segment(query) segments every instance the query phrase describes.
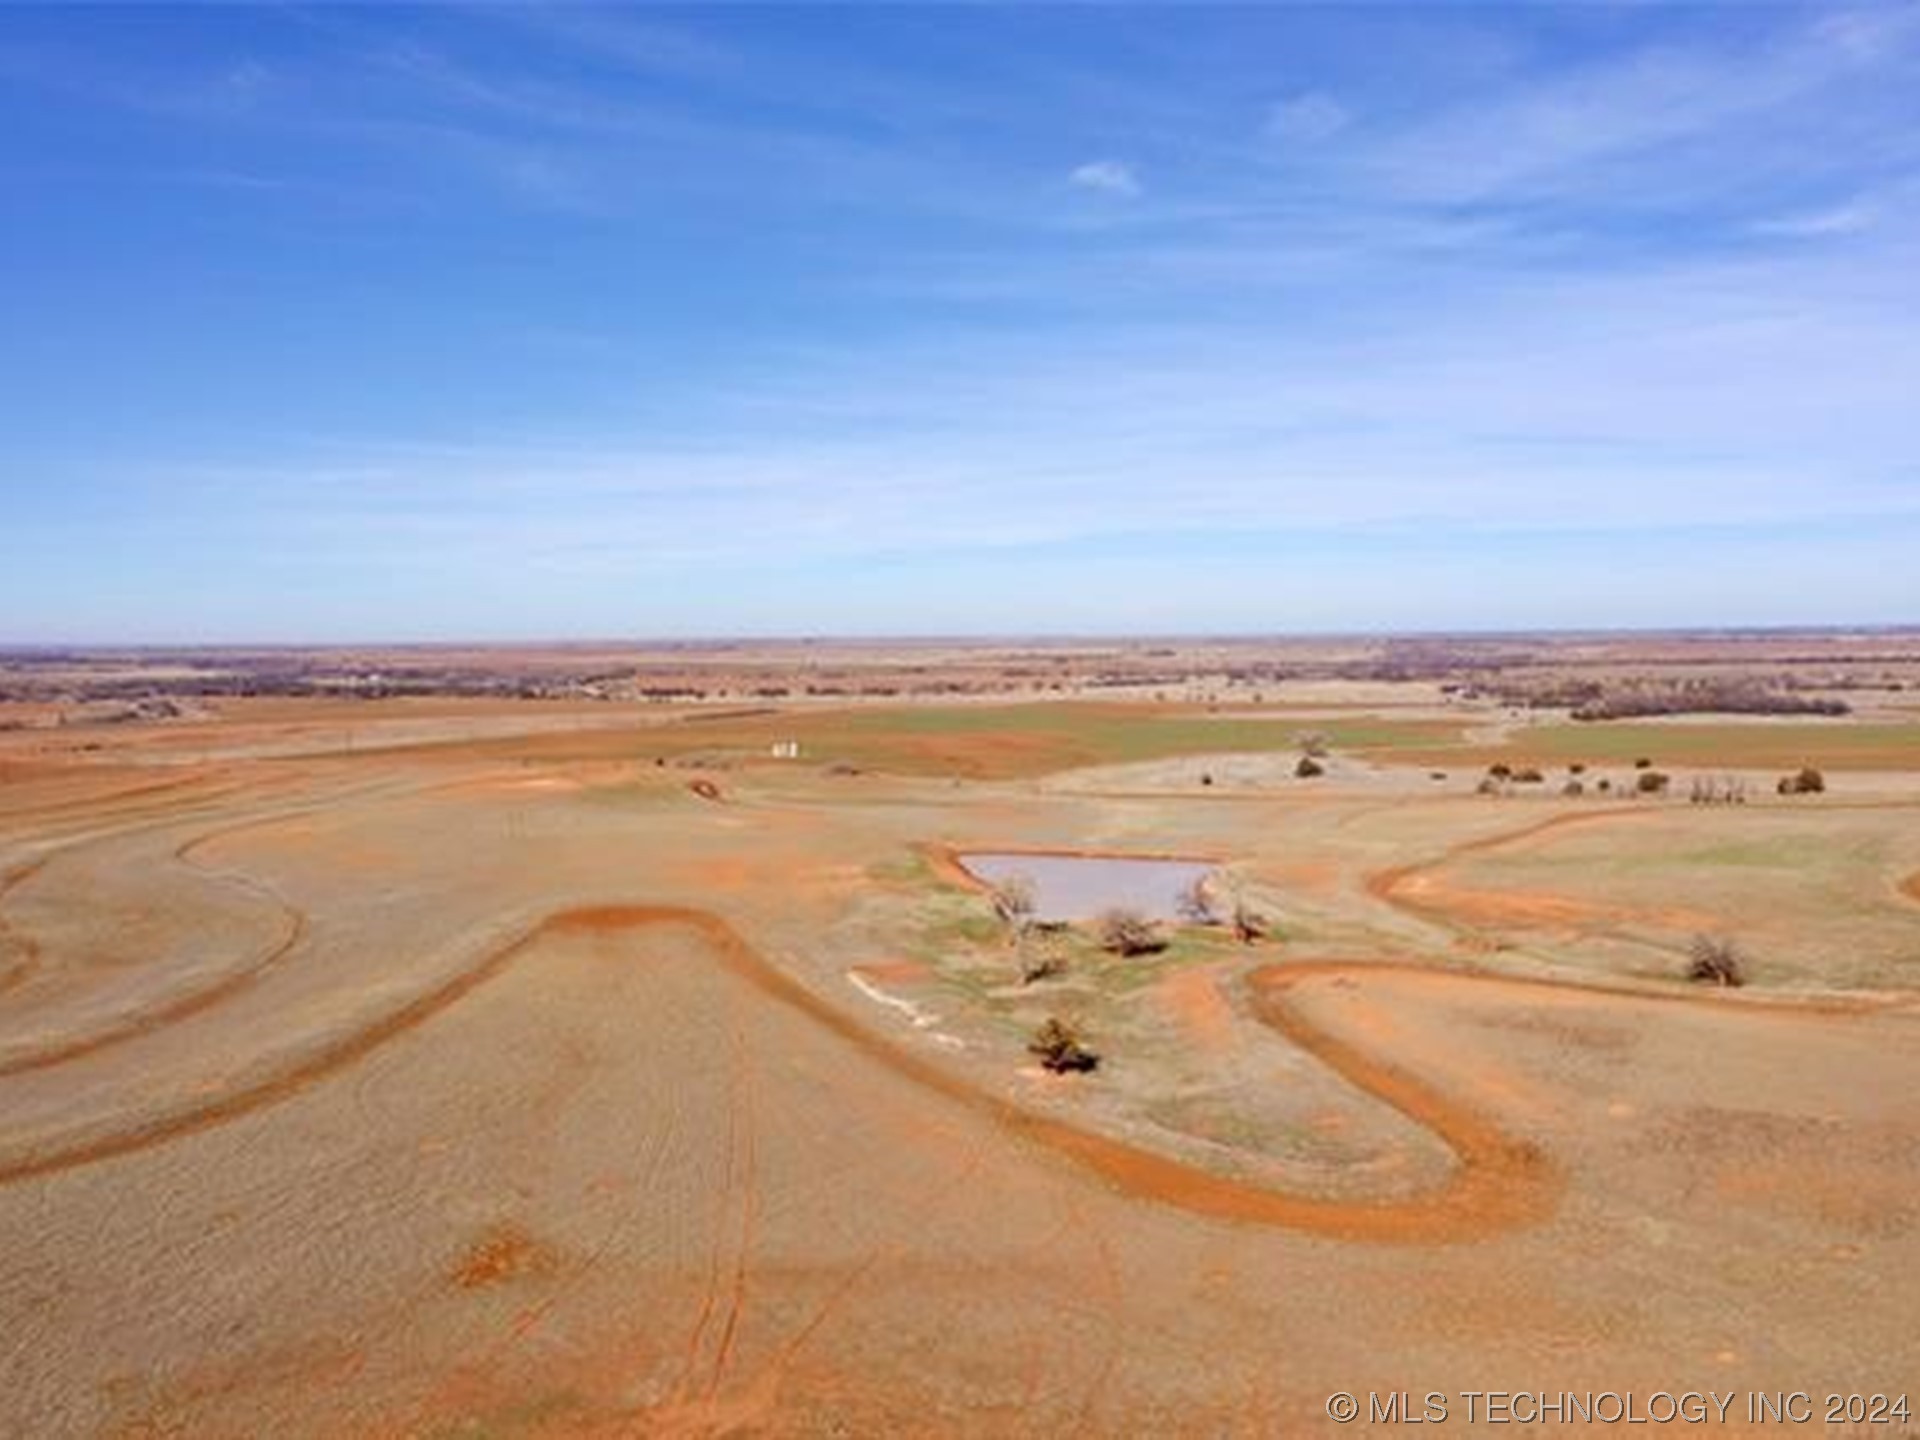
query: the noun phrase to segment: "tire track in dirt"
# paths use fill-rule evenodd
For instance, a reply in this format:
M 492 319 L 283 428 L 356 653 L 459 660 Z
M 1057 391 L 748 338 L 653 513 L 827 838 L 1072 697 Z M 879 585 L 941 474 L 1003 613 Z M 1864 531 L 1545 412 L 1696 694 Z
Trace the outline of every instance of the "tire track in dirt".
M 682 1404 L 692 1398 L 705 1349 L 706 1334 L 721 1306 L 727 1266 L 727 1226 L 736 1207 L 744 1211 L 747 1202 L 741 1197 L 753 1180 L 742 1138 L 744 1129 L 751 1124 L 745 1093 L 746 1041 L 735 1016 L 727 1014 L 727 1116 L 724 1158 L 720 1194 L 702 1298 L 685 1345 L 678 1390 Z M 723 1341 L 715 1350 L 711 1382 L 703 1397 L 710 1402 L 720 1383 L 727 1346 L 725 1336 L 732 1320 L 723 1323 Z M 730 1013 L 735 1004 L 730 994 L 722 1002 Z M 736 1269 L 745 1261 L 736 1257 Z
M 738 1231 L 733 1244 L 733 1259 L 726 1292 L 724 1316 L 705 1397 L 710 1405 L 716 1401 L 732 1364 L 738 1332 L 746 1310 L 750 1260 L 757 1228 L 758 1184 L 757 1115 L 755 1107 L 755 1078 L 751 1051 L 743 1028 L 736 1023 L 733 1029 L 734 1062 L 737 1079 L 735 1107 L 741 1121 L 739 1182 L 736 1188 L 738 1208 Z

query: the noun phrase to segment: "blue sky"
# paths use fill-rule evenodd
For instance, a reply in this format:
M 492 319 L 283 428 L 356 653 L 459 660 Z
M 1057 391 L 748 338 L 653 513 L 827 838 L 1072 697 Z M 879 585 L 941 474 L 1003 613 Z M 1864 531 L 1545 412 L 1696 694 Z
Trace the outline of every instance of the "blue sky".
M 0 642 L 1498 628 L 1920 621 L 1920 5 L 1612 4 L 1571 5 L 538 8 L 278 6 L 0 8 Z

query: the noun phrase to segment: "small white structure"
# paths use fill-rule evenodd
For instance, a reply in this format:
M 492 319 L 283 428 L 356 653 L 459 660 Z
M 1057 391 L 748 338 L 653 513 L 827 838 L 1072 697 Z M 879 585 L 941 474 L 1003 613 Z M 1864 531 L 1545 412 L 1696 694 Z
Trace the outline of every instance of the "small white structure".
M 798 740 L 775 741 L 771 747 L 771 753 L 774 758 L 789 759 L 798 759 L 800 754 L 800 746 Z

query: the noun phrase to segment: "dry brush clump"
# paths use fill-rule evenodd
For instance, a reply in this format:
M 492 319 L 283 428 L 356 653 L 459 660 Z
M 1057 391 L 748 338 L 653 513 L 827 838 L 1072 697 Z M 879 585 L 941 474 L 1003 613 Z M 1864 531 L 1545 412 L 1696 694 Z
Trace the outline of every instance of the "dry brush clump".
M 1695 935 L 1690 945 L 1687 978 L 1696 983 L 1713 984 L 1725 987 L 1737 987 L 1745 984 L 1747 965 L 1744 955 L 1730 939 L 1703 935 Z
M 1093 1072 L 1100 1063 L 1100 1056 L 1085 1045 L 1075 1027 L 1055 1017 L 1051 1017 L 1035 1031 L 1027 1046 L 1029 1052 L 1038 1058 L 1043 1068 L 1055 1074 Z
M 1023 985 L 1031 985 L 1045 979 L 1056 978 L 1067 971 L 1067 958 L 1061 951 L 1046 944 L 1039 945 L 1023 944 L 1018 951 L 1019 978 Z
M 1103 950 L 1125 957 L 1158 952 L 1166 948 L 1168 942 L 1146 917 L 1134 910 L 1115 908 L 1104 911 L 1095 919 L 1094 928 L 1097 941 Z
M 1804 766 L 1792 775 L 1781 778 L 1776 787 L 1777 793 L 1783 795 L 1822 794 L 1826 788 L 1823 772 L 1811 766 Z
M 1247 904 L 1244 899 L 1236 898 L 1233 905 L 1230 923 L 1235 939 L 1242 945 L 1252 945 L 1265 938 L 1269 932 L 1269 923 L 1264 915 Z

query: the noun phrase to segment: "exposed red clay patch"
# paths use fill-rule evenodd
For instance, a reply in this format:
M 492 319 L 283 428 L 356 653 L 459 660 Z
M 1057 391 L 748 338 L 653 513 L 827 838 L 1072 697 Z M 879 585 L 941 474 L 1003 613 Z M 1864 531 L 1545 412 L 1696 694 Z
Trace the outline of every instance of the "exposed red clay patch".
M 462 1254 L 449 1277 L 458 1288 L 470 1290 L 495 1286 L 523 1276 L 543 1273 L 552 1268 L 552 1256 L 521 1227 L 509 1223 L 495 1226 L 479 1238 Z
M 1201 1049 L 1216 1052 L 1238 1047 L 1232 1008 L 1219 988 L 1217 975 L 1210 969 L 1193 968 L 1174 972 L 1156 986 L 1155 995 L 1189 1040 Z

